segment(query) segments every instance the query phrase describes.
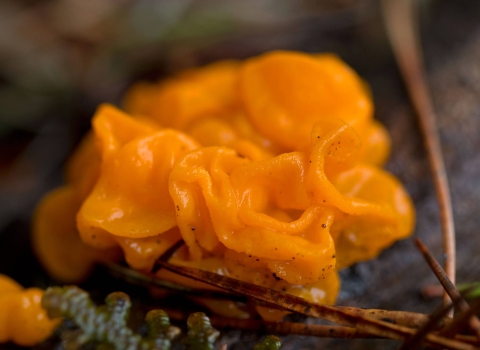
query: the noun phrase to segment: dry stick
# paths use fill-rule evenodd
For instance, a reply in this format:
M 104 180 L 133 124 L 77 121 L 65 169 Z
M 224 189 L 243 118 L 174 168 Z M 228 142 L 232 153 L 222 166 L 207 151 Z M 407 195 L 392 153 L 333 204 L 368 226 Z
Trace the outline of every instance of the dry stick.
M 477 345 L 480 340 L 480 339 L 474 336 L 469 335 L 457 334 L 456 334 L 454 338 L 457 340 L 473 345 Z
M 280 335 L 298 335 L 319 337 L 326 338 L 340 338 L 344 339 L 363 338 L 373 338 L 378 339 L 378 337 L 362 332 L 350 327 L 310 324 L 291 322 L 273 322 L 251 319 L 242 319 L 218 316 L 209 316 L 211 323 L 215 328 L 226 329 L 230 329 L 268 333 L 274 333 Z M 186 319 L 188 315 L 182 311 L 164 309 L 168 314 L 171 319 L 182 321 Z
M 445 291 L 443 287 L 439 284 L 436 284 L 432 285 L 428 285 L 422 288 L 421 290 L 421 294 L 424 299 L 433 299 L 440 298 L 444 295 Z
M 472 315 L 474 315 L 480 311 L 480 298 L 478 298 L 474 304 L 468 309 L 462 310 L 449 327 L 446 328 L 444 332 L 445 335 L 451 334 L 453 335 L 457 333 L 463 329 L 469 323 L 472 318 Z M 480 338 L 476 336 L 476 345 L 480 344 Z
M 280 305 L 290 311 L 299 313 L 309 316 L 323 319 L 335 323 L 358 329 L 359 331 L 382 337 L 391 339 L 404 340 L 416 333 L 415 330 L 367 317 L 360 317 L 350 314 L 346 311 L 333 306 L 323 305 L 314 303 L 302 298 L 254 284 L 238 280 L 207 271 L 177 266 L 158 260 L 157 263 L 167 270 L 217 287 L 233 293 L 241 293 L 269 304 L 274 305 Z M 449 349 L 467 350 L 478 349 L 473 346 L 456 340 L 449 339 L 433 334 L 427 334 L 424 340 L 428 345 Z
M 417 23 L 414 19 L 413 8 L 413 0 L 383 0 L 383 10 L 388 34 L 397 61 L 405 81 L 411 99 L 418 116 L 428 156 L 430 166 L 433 176 L 436 193 L 440 208 L 445 258 L 445 271 L 450 280 L 455 284 L 455 232 L 451 200 L 447 176 L 436 125 L 435 115 L 426 82 L 422 53 L 418 37 Z M 450 302 L 447 293 L 444 293 L 444 305 Z
M 399 325 L 411 328 L 419 329 L 425 326 L 430 321 L 431 317 L 430 315 L 411 312 L 403 311 L 396 311 L 376 309 L 366 309 L 353 307 L 335 306 L 339 309 L 360 317 L 369 317 L 385 321 Z M 449 318 L 442 318 L 437 323 L 438 328 L 442 329 L 450 325 L 453 320 Z
M 110 261 L 105 261 L 100 264 L 111 274 L 115 277 L 121 276 L 125 280 L 130 283 L 148 287 L 157 287 L 166 289 L 186 295 L 218 300 L 228 300 L 245 303 L 248 302 L 248 298 L 237 294 L 227 293 L 222 291 L 218 291 L 188 287 L 161 279 L 155 276 L 155 275 L 143 273 Z M 420 317 L 418 323 L 424 318 Z M 418 316 L 428 316 L 421 314 Z
M 269 333 L 275 333 L 281 335 L 298 335 L 328 338 L 353 339 L 355 338 L 384 339 L 373 335 L 361 332 L 351 327 L 335 326 L 328 326 L 313 324 L 309 324 L 293 322 L 272 322 L 250 319 L 242 319 L 219 316 L 209 316 L 210 320 L 213 326 L 217 328 Z M 187 313 L 174 309 L 168 309 L 162 308 L 169 316 L 173 320 L 182 321 L 189 317 Z M 456 334 L 455 338 L 463 342 L 474 345 L 478 343 L 478 338 L 473 336 Z
M 241 302 L 245 303 L 249 301 L 247 297 L 237 294 L 201 289 L 188 288 L 174 283 L 164 281 L 152 275 L 148 275 L 114 263 L 105 263 L 104 266 L 116 273 L 126 276 L 130 280 L 134 279 L 140 284 L 147 286 L 153 285 L 165 288 L 169 288 L 180 292 L 190 296 L 196 296 L 209 299 L 224 299 Z M 375 309 L 369 309 L 347 306 L 336 306 L 337 309 L 343 310 L 353 315 L 361 317 L 365 316 L 385 321 L 402 326 L 417 329 L 421 328 L 431 319 L 430 315 L 406 311 L 398 311 Z M 438 321 L 437 326 L 439 330 L 451 324 L 452 318 L 443 318 Z M 268 304 L 268 307 L 282 310 L 286 309 L 278 305 L 272 305 Z M 252 301 L 259 305 L 266 305 L 265 303 L 255 299 Z
M 262 331 L 266 333 L 273 333 L 281 335 L 288 335 L 293 334 L 298 335 L 319 337 L 326 338 L 339 338 L 346 339 L 361 338 L 368 339 L 377 337 L 350 327 L 338 326 L 333 326 L 310 324 L 291 322 L 269 322 L 257 320 L 251 320 L 228 318 L 212 317 L 211 320 L 213 326 L 220 328 L 240 329 L 250 331 Z
M 245 303 L 249 301 L 247 297 L 238 294 L 202 289 L 186 287 L 172 282 L 165 281 L 153 275 L 140 272 L 113 262 L 103 262 L 102 265 L 110 273 L 116 277 L 120 277 L 132 283 L 149 287 L 153 286 L 168 289 L 190 296 L 195 296 L 210 299 L 215 299 L 230 300 Z M 354 307 L 336 306 L 339 309 L 360 317 L 366 316 L 411 328 L 420 329 L 430 320 L 430 315 L 405 311 L 397 311 L 377 309 L 367 309 Z M 443 318 L 438 323 L 438 328 L 441 329 L 451 324 L 451 318 Z M 279 305 L 268 305 L 270 307 L 283 310 L 285 309 Z M 252 300 L 259 305 L 265 305 L 262 301 Z
M 435 259 L 426 246 L 417 238 L 415 241 L 416 244 L 439 281 L 455 304 L 463 313 L 470 312 L 470 305 L 466 302 L 445 273 L 440 265 Z M 476 334 L 480 339 L 480 320 L 474 315 L 472 315 L 469 320 L 468 323 L 470 327 Z
M 360 317 L 367 316 L 376 319 L 388 321 L 388 322 L 411 328 L 422 328 L 430 319 L 430 315 L 404 311 L 396 311 L 376 309 L 366 309 L 353 307 L 335 306 L 340 310 L 345 311 L 352 315 Z M 187 294 L 199 296 L 213 299 L 217 298 L 243 302 L 248 301 L 245 296 L 239 296 L 240 291 L 236 291 L 235 294 L 189 288 L 185 287 L 169 282 L 166 286 L 163 281 L 151 275 L 148 275 L 114 264 L 114 267 L 124 273 L 130 278 L 137 278 L 147 284 L 153 284 L 168 288 L 168 284 L 177 286 L 175 290 L 185 291 Z M 153 267 L 151 273 L 155 273 L 162 267 L 159 263 L 159 261 L 167 262 L 172 255 L 185 243 L 182 239 L 178 241 L 158 258 Z M 440 329 L 447 326 L 451 323 L 451 319 L 447 318 L 443 318 L 437 323 Z M 277 309 L 285 309 L 282 305 L 276 304 L 267 306 Z M 257 304 L 264 305 L 264 303 L 254 298 L 254 300 Z
M 430 320 L 411 337 L 406 340 L 402 346 L 400 350 L 413 350 L 417 348 L 421 343 L 423 338 L 430 332 L 438 328 L 438 323 L 445 315 L 449 313 L 450 309 L 453 308 L 453 304 L 451 302 L 450 304 L 437 310 L 431 315 Z
M 154 263 L 154 265 L 152 268 L 151 273 L 154 274 L 159 271 L 162 267 L 162 265 L 158 263 L 161 262 L 168 262 L 175 252 L 181 247 L 185 244 L 184 239 L 180 239 L 163 253 Z
M 377 309 L 371 309 L 343 306 L 334 306 L 338 309 L 358 317 L 369 317 L 380 320 L 386 321 L 390 323 L 415 329 L 420 329 L 431 320 L 431 315 L 405 311 L 397 311 Z M 180 290 L 187 295 L 199 296 L 203 298 L 214 299 L 225 299 L 243 302 L 251 301 L 255 304 L 281 310 L 285 310 L 285 308 L 280 305 L 271 305 L 255 299 L 250 300 L 244 296 L 236 294 L 218 291 L 214 291 L 191 288 L 187 291 Z M 437 328 L 442 329 L 449 326 L 453 320 L 445 317 L 437 321 Z M 145 282 L 155 282 L 159 281 L 160 283 L 163 281 L 153 276 L 144 274 L 134 271 L 136 276 L 144 276 Z M 237 293 L 241 293 L 241 291 L 237 291 Z

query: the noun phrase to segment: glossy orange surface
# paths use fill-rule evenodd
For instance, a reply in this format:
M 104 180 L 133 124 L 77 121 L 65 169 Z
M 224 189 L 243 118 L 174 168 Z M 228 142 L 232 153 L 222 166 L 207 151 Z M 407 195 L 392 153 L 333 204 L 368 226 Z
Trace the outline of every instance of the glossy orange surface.
M 241 62 L 227 61 L 187 71 L 157 84 L 138 83 L 127 95 L 124 104 L 130 115 L 108 105 L 101 106 L 92 120 L 93 131 L 85 140 L 68 165 L 66 186 L 47 197 L 37 211 L 34 242 L 40 261 L 56 277 L 72 281 L 84 279 L 93 263 L 103 258 L 116 259 L 120 249 L 131 268 L 149 272 L 156 258 L 182 237 L 187 245 L 172 258 L 173 263 L 207 270 L 286 291 L 325 303 L 334 303 L 340 284 L 335 270 L 376 256 L 386 247 L 412 233 L 415 212 L 408 195 L 396 178 L 379 167 L 388 157 L 390 146 L 389 135 L 382 125 L 373 119 L 373 106 L 367 86 L 347 65 L 334 55 L 310 55 L 292 52 L 273 52 Z M 161 270 L 160 277 L 193 286 L 200 284 Z M 260 308 L 260 313 L 271 320 L 280 315 Z
M 17 283 L 7 276 L 0 274 L 0 343 L 12 341 L 18 345 L 25 346 L 33 346 L 40 343 L 49 337 L 61 321 L 58 319 L 51 320 L 48 316 L 46 312 L 41 306 L 41 299 L 43 295 L 43 291 L 37 288 L 24 289 Z

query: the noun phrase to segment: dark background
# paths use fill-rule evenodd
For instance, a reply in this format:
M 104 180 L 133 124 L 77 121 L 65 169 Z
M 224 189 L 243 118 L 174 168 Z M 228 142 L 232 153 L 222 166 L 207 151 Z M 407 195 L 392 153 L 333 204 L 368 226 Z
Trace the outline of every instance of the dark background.
M 201 65 L 223 58 L 244 58 L 274 49 L 337 53 L 368 81 L 372 89 L 378 119 L 386 125 L 392 135 L 393 151 L 387 168 L 402 180 L 415 202 L 417 213 L 416 236 L 422 239 L 441 262 L 442 245 L 438 211 L 430 174 L 416 119 L 410 107 L 385 34 L 378 1 L 237 1 L 233 0 L 107 1 L 60 0 L 56 1 L 4 0 L 0 2 L 0 273 L 8 274 L 25 286 L 45 287 L 54 283 L 40 268 L 30 250 L 29 236 L 31 215 L 40 196 L 62 183 L 62 167 L 68 155 L 88 129 L 90 119 L 99 103 L 110 102 L 119 105 L 124 91 L 135 81 L 142 79 L 156 79 L 182 68 Z M 480 2 L 468 0 L 420 1 L 421 32 L 429 83 L 438 117 L 438 126 L 450 182 L 457 232 L 457 280 L 459 284 L 480 280 L 480 99 Z M 439 299 L 424 300 L 419 293 L 423 287 L 437 283 L 436 279 L 413 244 L 409 239 L 395 244 L 374 261 L 358 264 L 341 272 L 343 286 L 337 304 L 370 308 L 431 312 L 442 303 Z M 124 290 L 133 296 L 139 319 L 144 309 L 158 303 L 149 299 L 147 291 L 110 276 L 99 268 L 83 286 L 98 302 L 113 290 Z M 295 336 L 282 337 L 285 349 L 368 349 L 399 348 L 399 343 L 385 340 L 329 340 Z M 231 350 L 250 349 L 262 334 L 223 332 L 222 341 L 228 343 Z M 55 346 L 55 340 L 38 347 L 47 348 Z M 303 321 L 302 317 L 291 315 L 290 320 Z M 167 305 L 175 305 L 175 299 L 168 299 Z M 0 348 L 15 348 L 10 344 Z

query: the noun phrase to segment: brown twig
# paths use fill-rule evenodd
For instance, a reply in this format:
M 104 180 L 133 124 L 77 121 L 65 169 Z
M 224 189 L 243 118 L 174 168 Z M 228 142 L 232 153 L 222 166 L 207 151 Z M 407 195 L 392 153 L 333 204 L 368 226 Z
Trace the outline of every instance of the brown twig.
M 211 320 L 215 327 L 222 328 L 240 329 L 250 331 L 260 331 L 266 333 L 272 333 L 280 335 L 288 335 L 292 334 L 306 336 L 311 336 L 325 338 L 340 338 L 345 339 L 362 338 L 366 339 L 373 338 L 379 338 L 350 327 L 309 324 L 290 322 L 269 322 L 257 320 L 244 320 L 240 319 L 212 317 Z
M 439 284 L 431 284 L 433 285 L 428 285 L 422 288 L 421 290 L 421 294 L 423 298 L 427 300 L 432 299 L 441 298 L 445 292 L 444 288 Z
M 330 326 L 313 324 L 309 324 L 293 322 L 271 322 L 252 319 L 242 319 L 219 316 L 209 316 L 213 326 L 220 329 L 230 329 L 266 333 L 272 333 L 280 335 L 297 335 L 318 337 L 325 338 L 350 339 L 364 338 L 365 339 L 381 339 L 381 338 L 365 333 L 360 332 L 354 328 L 339 326 Z M 171 320 L 184 321 L 189 315 L 176 309 L 167 309 L 163 308 L 168 314 Z M 455 338 L 460 341 L 474 345 L 478 343 L 478 338 L 473 336 L 456 334 Z M 437 323 L 437 326 L 442 323 Z
M 453 322 L 444 330 L 444 334 L 448 336 L 454 335 L 463 329 L 468 324 L 471 328 L 471 322 L 472 318 L 476 313 L 480 312 L 480 298 L 478 298 L 472 306 L 467 309 L 463 309 L 457 316 Z M 480 344 L 480 338 L 477 334 L 476 340 L 477 338 L 477 345 Z
M 234 294 L 221 291 L 216 291 L 186 287 L 178 284 L 162 280 L 153 275 L 140 272 L 113 262 L 105 262 L 101 265 L 109 271 L 109 273 L 117 277 L 121 277 L 129 282 L 148 287 L 153 286 L 175 291 L 183 294 L 187 296 L 196 296 L 204 298 L 213 299 L 231 300 L 245 303 L 249 301 L 247 297 L 238 294 Z M 422 328 L 430 319 L 430 315 L 405 311 L 397 311 L 377 309 L 369 309 L 353 307 L 337 306 L 336 307 L 349 313 L 361 317 L 370 317 L 376 319 L 387 321 L 391 323 L 416 329 Z M 451 318 L 443 318 L 437 323 L 439 330 L 451 324 Z M 277 305 L 273 306 L 269 304 L 269 307 L 280 309 L 285 309 Z M 250 300 L 262 306 L 266 304 L 255 300 Z
M 422 327 L 411 337 L 406 340 L 402 346 L 400 350 L 413 350 L 417 348 L 421 343 L 423 338 L 430 332 L 434 330 L 439 328 L 439 323 L 444 317 L 444 316 L 448 314 L 451 308 L 453 308 L 453 304 L 451 302 L 446 306 L 440 308 L 434 312 L 431 316 L 429 321 Z
M 414 19 L 413 0 L 383 0 L 383 11 L 388 34 L 398 64 L 403 76 L 412 102 L 418 116 L 428 156 L 430 167 L 433 175 L 435 188 L 440 210 L 443 236 L 445 259 L 445 271 L 451 282 L 455 283 L 455 264 L 456 259 L 455 248 L 455 234 L 453 214 L 447 176 L 436 125 L 435 115 L 426 82 L 422 53 L 418 37 L 417 23 Z M 449 302 L 447 293 L 444 293 L 444 306 Z
M 353 315 L 338 307 L 318 304 L 311 302 L 299 297 L 250 283 L 238 280 L 206 271 L 196 269 L 177 266 L 161 261 L 157 261 L 161 266 L 170 271 L 217 287 L 233 293 L 239 293 L 262 301 L 268 304 L 282 306 L 287 310 L 322 319 L 345 326 L 351 327 L 363 332 L 380 337 L 400 340 L 404 340 L 413 335 L 415 330 L 368 317 L 361 317 Z M 432 346 L 449 349 L 475 349 L 475 347 L 460 341 L 449 339 L 433 334 L 427 334 L 424 341 Z
M 130 283 L 147 287 L 156 287 L 180 293 L 186 296 L 193 296 L 211 299 L 229 300 L 244 303 L 248 302 L 248 298 L 237 294 L 228 293 L 221 291 L 217 291 L 205 289 L 201 289 L 188 287 L 175 283 L 163 280 L 155 276 L 155 275 L 143 273 L 110 261 L 105 261 L 100 264 L 113 276 L 123 279 Z
M 154 274 L 160 270 L 162 266 L 162 265 L 158 263 L 162 261 L 167 262 L 179 248 L 183 246 L 185 243 L 183 239 L 181 239 L 178 241 L 165 251 L 155 262 L 153 267 L 152 268 L 151 273 Z
M 427 247 L 417 238 L 415 241 L 416 244 L 439 281 L 442 285 L 454 303 L 463 313 L 467 313 L 471 311 L 468 303 L 466 302 L 445 273 L 440 265 L 429 251 Z M 479 339 L 480 337 L 480 321 L 473 313 L 468 321 L 469 326 L 476 334 Z
M 461 341 L 472 345 L 476 345 L 478 344 L 480 340 L 478 337 L 469 335 L 457 334 L 456 334 L 454 338 Z
M 337 306 L 336 307 L 349 313 L 361 317 L 369 317 L 389 322 L 395 324 L 408 327 L 410 328 L 419 329 L 423 327 L 430 321 L 431 317 L 430 315 L 404 311 L 396 311 L 376 309 L 366 309 L 353 307 Z M 450 318 L 442 318 L 437 323 L 437 328 L 442 329 L 450 325 L 452 321 Z
M 311 336 L 325 338 L 340 338 L 344 339 L 363 338 L 379 338 L 362 332 L 350 327 L 309 324 L 293 322 L 273 322 L 251 319 L 242 319 L 219 316 L 209 316 L 211 323 L 215 328 L 224 329 L 231 329 L 264 333 L 271 333 L 281 335 L 293 335 Z M 176 310 L 165 310 L 172 319 L 181 321 L 186 319 L 188 315 L 186 313 Z

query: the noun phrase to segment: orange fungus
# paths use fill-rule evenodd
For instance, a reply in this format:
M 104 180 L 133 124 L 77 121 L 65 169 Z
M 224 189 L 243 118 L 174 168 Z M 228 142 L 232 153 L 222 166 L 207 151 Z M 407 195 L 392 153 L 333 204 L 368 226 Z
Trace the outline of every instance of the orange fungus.
M 0 274 L 0 343 L 11 341 L 18 345 L 30 347 L 42 342 L 50 336 L 59 323 L 61 319 L 50 319 L 41 305 L 41 300 L 43 295 L 43 291 L 37 288 L 31 288 L 25 289 L 9 277 Z
M 186 71 L 159 83 L 138 83 L 128 92 L 125 99 L 125 113 L 109 105 L 101 105 L 93 119 L 93 131 L 86 138 L 68 164 L 66 185 L 46 197 L 38 208 L 34 228 L 34 243 L 39 259 L 48 271 L 58 279 L 77 281 L 85 278 L 94 262 L 104 259 L 119 259 L 121 255 L 132 268 L 149 272 L 158 257 L 181 238 L 187 244 L 170 259 L 172 263 L 206 270 L 284 291 L 323 303 L 334 304 L 339 288 L 338 269 L 375 257 L 392 243 L 411 234 L 414 223 L 414 208 L 400 181 L 380 167 L 387 158 L 390 148 L 389 132 L 373 117 L 373 104 L 367 86 L 356 73 L 336 56 L 331 54 L 311 55 L 296 52 L 276 51 L 241 62 L 226 61 Z M 196 287 L 200 284 L 161 270 L 159 277 Z M 226 302 L 223 314 L 245 317 L 245 312 Z M 259 312 L 265 319 L 276 319 L 284 314 L 260 307 Z

